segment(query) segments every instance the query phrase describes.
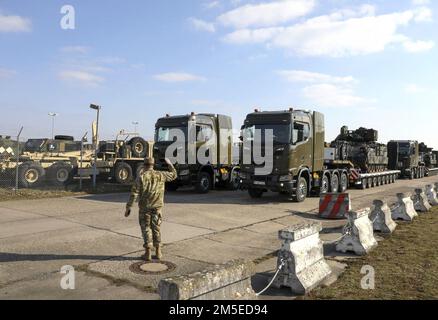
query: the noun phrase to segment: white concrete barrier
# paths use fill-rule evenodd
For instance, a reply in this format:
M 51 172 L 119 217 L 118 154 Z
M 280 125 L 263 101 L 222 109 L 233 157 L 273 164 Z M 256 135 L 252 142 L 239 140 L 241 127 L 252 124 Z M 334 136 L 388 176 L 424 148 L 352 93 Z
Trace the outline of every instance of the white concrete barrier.
M 241 260 L 235 260 L 222 265 L 216 265 L 210 269 L 188 275 L 184 275 L 160 280 L 158 288 L 159 294 L 162 300 L 223 300 L 246 299 L 252 299 L 256 297 L 251 285 L 251 278 L 254 273 L 254 263 L 249 261 Z
M 319 233 L 322 229 L 321 223 L 314 222 L 307 224 L 301 224 L 279 231 L 279 239 L 284 241 L 278 255 L 278 266 L 284 264 L 277 278 L 272 285 L 277 288 L 283 287 L 287 287 L 291 288 L 292 292 L 299 295 L 304 295 L 316 287 L 330 275 L 332 271 L 324 259 L 323 248 L 323 244 L 319 237 Z
M 411 194 L 409 193 L 398 193 L 397 196 L 397 202 L 395 206 L 396 207 L 391 208 L 392 218 L 394 220 L 400 220 L 412 222 L 414 218 L 418 216 L 418 215 L 414 207 L 414 204 L 411 198 Z
M 427 196 L 424 190 L 425 189 L 417 188 L 413 197 L 414 207 L 417 212 L 425 213 L 429 211 L 430 211 L 431 207 L 428 200 Z
M 365 255 L 378 245 L 373 232 L 373 226 L 369 218 L 371 211 L 370 207 L 356 212 L 353 211 L 348 213 L 348 223 L 344 229 L 343 236 L 336 246 L 336 250 L 344 253 L 349 252 L 353 252 L 358 255 Z
M 432 185 L 427 185 L 426 188 L 426 193 L 428 201 L 431 206 L 437 206 L 438 204 L 438 200 L 437 193 L 434 186 Z
M 374 231 L 378 231 L 384 233 L 392 233 L 398 225 L 393 221 L 391 211 L 387 204 L 380 200 L 375 200 L 373 203 L 374 206 L 370 216 L 370 220 L 372 221 Z

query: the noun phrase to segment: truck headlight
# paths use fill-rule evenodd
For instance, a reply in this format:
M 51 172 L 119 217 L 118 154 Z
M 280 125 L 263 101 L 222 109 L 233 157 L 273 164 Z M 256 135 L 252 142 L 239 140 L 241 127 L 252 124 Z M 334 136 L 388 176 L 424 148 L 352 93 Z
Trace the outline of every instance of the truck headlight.
M 292 180 L 292 176 L 290 175 L 283 175 L 285 176 L 280 176 L 279 181 L 282 182 L 288 182 Z
M 187 169 L 183 170 L 182 169 L 179 173 L 180 176 L 186 176 L 190 174 L 190 171 Z

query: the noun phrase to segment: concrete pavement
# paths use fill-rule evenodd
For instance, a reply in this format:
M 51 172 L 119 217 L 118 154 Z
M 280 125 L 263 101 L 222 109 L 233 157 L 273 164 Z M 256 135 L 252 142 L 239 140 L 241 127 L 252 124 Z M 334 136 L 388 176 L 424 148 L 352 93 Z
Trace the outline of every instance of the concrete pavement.
M 258 270 L 261 276 L 256 278 L 255 287 L 262 287 L 275 267 L 275 259 L 271 255 L 281 246 L 277 236 L 278 230 L 306 219 L 318 220 L 317 213 L 319 198 L 311 198 L 300 204 L 290 202 L 285 196 L 269 193 L 261 199 L 251 200 L 246 192 L 215 191 L 205 195 L 199 195 L 188 189 L 167 194 L 162 231 L 163 235 L 165 260 L 172 262 L 178 267 L 173 272 L 158 276 L 145 276 L 131 272 L 128 267 L 138 261 L 142 251 L 142 242 L 136 209 L 128 220 L 123 216 L 128 194 L 91 195 L 75 197 L 21 201 L 0 202 L 0 299 L 16 298 L 55 299 L 158 299 L 155 291 L 158 281 L 163 277 L 198 271 L 212 264 L 223 263 L 236 258 L 245 258 L 259 261 Z M 438 181 L 437 176 L 419 180 L 401 180 L 394 184 L 366 190 L 350 190 L 354 210 L 370 206 L 375 198 L 394 203 L 396 192 L 405 192 Z M 321 238 L 327 242 L 339 238 L 345 221 L 320 220 L 324 228 Z M 76 290 L 61 290 L 59 283 L 62 277 L 60 270 L 63 265 L 73 265 L 76 270 Z M 286 290 L 278 292 L 268 291 L 267 295 L 288 298 L 290 293 Z M 331 245 L 327 244 L 326 256 L 334 256 Z

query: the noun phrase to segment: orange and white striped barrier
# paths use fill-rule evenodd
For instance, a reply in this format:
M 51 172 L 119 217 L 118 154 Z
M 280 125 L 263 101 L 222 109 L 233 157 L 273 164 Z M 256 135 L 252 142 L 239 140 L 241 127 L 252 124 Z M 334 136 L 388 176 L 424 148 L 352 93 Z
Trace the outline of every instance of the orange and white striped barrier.
M 320 199 L 319 212 L 319 217 L 327 219 L 341 219 L 345 218 L 348 212 L 351 211 L 351 204 L 350 197 L 348 193 L 340 193 L 338 194 L 329 193 L 321 195 Z

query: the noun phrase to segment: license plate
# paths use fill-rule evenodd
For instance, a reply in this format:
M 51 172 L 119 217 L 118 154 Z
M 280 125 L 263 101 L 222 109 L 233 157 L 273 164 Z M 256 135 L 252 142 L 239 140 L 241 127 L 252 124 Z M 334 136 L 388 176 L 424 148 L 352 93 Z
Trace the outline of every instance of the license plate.
M 267 184 L 265 182 L 261 181 L 254 181 L 254 185 L 256 185 L 265 186 Z

